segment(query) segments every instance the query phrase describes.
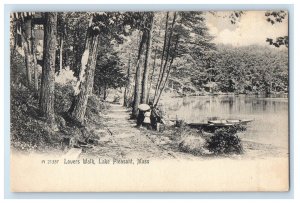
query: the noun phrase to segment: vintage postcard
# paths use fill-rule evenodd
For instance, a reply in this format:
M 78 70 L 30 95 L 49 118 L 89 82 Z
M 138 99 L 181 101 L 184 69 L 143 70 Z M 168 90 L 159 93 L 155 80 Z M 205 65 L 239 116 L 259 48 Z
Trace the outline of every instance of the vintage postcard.
M 289 114 L 288 12 L 284 10 L 246 11 L 173 11 L 157 12 L 14 12 L 10 14 L 10 108 L 11 113 L 10 158 L 11 192 L 168 192 L 245 191 L 289 191 Z

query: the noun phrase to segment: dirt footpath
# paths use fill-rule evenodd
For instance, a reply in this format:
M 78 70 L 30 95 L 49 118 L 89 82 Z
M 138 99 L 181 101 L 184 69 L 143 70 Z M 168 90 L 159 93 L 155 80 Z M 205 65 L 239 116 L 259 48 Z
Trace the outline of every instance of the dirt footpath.
M 115 158 L 119 159 L 134 158 L 153 159 L 157 158 L 161 159 L 166 158 L 176 158 L 171 153 L 154 144 L 146 135 L 142 130 L 135 127 L 135 120 L 129 120 L 129 113 L 126 108 L 120 105 L 112 104 L 110 110 L 105 117 L 106 120 L 105 125 L 105 129 L 93 129 L 101 135 L 99 144 L 93 148 L 84 150 L 81 154 L 81 157 Z

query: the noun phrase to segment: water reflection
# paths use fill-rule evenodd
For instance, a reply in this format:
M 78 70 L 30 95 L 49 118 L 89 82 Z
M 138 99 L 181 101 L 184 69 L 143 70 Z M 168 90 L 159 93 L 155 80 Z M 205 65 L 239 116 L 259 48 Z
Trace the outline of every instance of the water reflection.
M 241 136 L 245 139 L 267 143 L 287 148 L 288 140 L 288 98 L 261 98 L 253 96 L 203 96 L 201 97 L 194 97 L 174 98 L 167 100 L 163 100 L 162 103 L 170 118 L 174 118 L 176 117 L 181 118 L 188 122 L 202 122 L 212 117 L 217 117 L 223 119 L 254 119 L 254 121 L 250 124 L 246 133 Z

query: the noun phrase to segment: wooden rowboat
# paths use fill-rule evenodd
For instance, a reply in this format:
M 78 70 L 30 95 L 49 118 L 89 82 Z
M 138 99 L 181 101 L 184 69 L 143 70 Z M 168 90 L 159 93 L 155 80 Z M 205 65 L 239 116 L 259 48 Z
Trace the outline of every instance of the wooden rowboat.
M 254 120 L 248 119 L 226 119 L 228 120 L 223 119 L 221 120 L 211 120 L 206 122 L 200 123 L 186 123 L 191 127 L 195 128 L 204 127 L 215 127 L 213 128 L 222 127 L 227 127 L 235 125 L 245 125 Z

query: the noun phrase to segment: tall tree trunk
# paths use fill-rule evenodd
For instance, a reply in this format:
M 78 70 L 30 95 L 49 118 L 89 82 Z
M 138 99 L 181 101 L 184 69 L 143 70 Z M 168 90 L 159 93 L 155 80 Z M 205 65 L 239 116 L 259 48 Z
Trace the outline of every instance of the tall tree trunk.
M 87 34 L 84 52 L 82 56 L 80 74 L 78 84 L 79 91 L 80 91 L 74 100 L 72 106 L 69 111 L 72 118 L 81 123 L 83 122 L 86 110 L 88 99 L 92 92 L 94 81 L 94 75 L 96 63 L 97 55 L 97 51 L 99 39 L 98 34 L 97 35 L 93 34 L 91 24 L 92 26 L 92 19 L 91 19 Z
M 166 52 L 166 56 L 164 64 L 162 68 L 162 72 L 160 80 L 158 82 L 158 88 L 157 92 L 159 92 L 160 87 L 161 89 L 161 84 L 162 84 L 166 69 L 167 64 L 169 59 L 171 44 L 172 34 L 173 36 L 173 30 L 176 18 L 176 12 L 174 12 L 173 20 L 172 23 L 170 33 L 167 44 Z M 156 99 L 156 105 L 158 102 L 158 98 L 155 98 L 154 97 L 154 102 L 155 100 Z
M 168 70 L 167 71 L 166 79 L 165 80 L 159 93 L 155 104 L 154 105 L 154 106 L 158 106 L 157 105 L 160 99 L 162 92 L 163 92 L 168 81 L 171 69 L 175 56 L 175 52 L 176 52 L 179 41 L 179 36 L 177 36 L 177 39 L 175 43 L 174 54 L 171 59 Z M 167 61 L 166 62 L 167 64 Z
M 23 22 L 22 25 L 22 41 L 25 58 L 25 62 L 27 79 L 27 84 L 30 89 L 31 82 L 32 80 L 31 73 L 32 64 L 31 45 L 31 19 L 32 18 L 26 17 Z
M 144 45 L 146 40 L 147 40 L 146 36 L 146 32 L 143 32 L 139 47 L 138 55 L 137 60 L 136 74 L 135 79 L 135 84 L 134 97 L 132 113 L 132 118 L 136 118 L 138 114 L 138 107 L 140 103 L 141 98 L 142 80 L 142 73 L 141 66 L 142 62 L 141 57 L 143 50 Z
M 70 67 L 71 63 L 70 65 L 70 56 L 71 58 L 70 54 L 70 50 L 69 49 L 65 49 L 65 52 L 63 54 L 63 66 L 66 67 Z
M 63 40 L 64 38 L 64 43 L 65 49 L 63 49 L 62 58 L 62 64 L 63 62 L 62 66 L 65 67 L 69 67 L 71 66 L 70 62 L 71 58 L 70 58 L 71 56 L 69 47 L 66 47 L 66 45 L 68 45 L 67 41 L 66 43 L 65 41 L 67 40 L 65 40 L 68 35 L 67 31 L 68 31 L 65 27 L 64 31 L 64 35 L 62 36 L 64 36 Z M 70 44 L 69 45 L 70 47 Z
M 45 24 L 44 35 L 44 51 L 43 56 L 44 60 L 44 65 L 42 71 L 42 79 L 40 95 L 40 99 L 39 103 L 40 109 L 43 114 L 51 124 L 54 124 L 54 91 L 55 85 L 54 87 L 55 75 L 55 54 L 56 50 L 57 24 L 57 13 L 53 12 L 47 12 L 45 15 L 46 20 Z
M 37 92 L 38 90 L 38 82 L 37 67 L 36 49 L 35 38 L 35 36 L 33 28 L 32 27 L 31 33 L 32 31 L 32 50 L 31 48 L 32 52 L 33 61 L 34 75 L 34 87 Z
M 130 68 L 131 64 L 131 57 L 129 53 L 128 65 L 127 74 L 127 82 L 124 93 L 124 99 L 123 106 L 127 107 L 129 106 L 129 102 L 130 86 L 130 72 L 131 66 Z
M 74 58 L 72 66 L 72 68 L 74 72 L 74 76 L 77 77 L 79 76 L 80 72 L 80 66 L 81 62 L 80 62 L 82 55 L 81 48 L 79 44 L 78 40 L 80 37 L 80 30 L 79 21 L 77 24 L 77 28 L 75 32 L 74 31 L 73 40 L 73 52 Z
M 13 32 L 13 40 L 14 38 L 13 44 L 13 48 L 11 56 L 14 56 L 18 45 L 19 35 L 18 31 L 20 26 L 19 23 L 19 21 L 15 20 L 13 22 L 13 26 L 11 32 Z
M 60 40 L 60 44 L 59 57 L 59 61 L 60 59 L 59 64 L 59 72 L 61 72 L 63 64 L 63 49 L 64 39 L 64 35 L 62 35 Z
M 62 70 L 63 66 L 63 55 L 64 41 L 66 29 L 65 28 L 66 20 L 65 22 L 66 18 L 66 17 L 65 13 L 60 13 L 62 14 L 58 15 L 58 24 L 60 24 L 58 32 L 59 38 L 59 74 Z
M 106 85 L 104 85 L 103 98 L 104 101 L 106 101 L 107 97 L 107 89 Z
M 147 35 L 146 50 L 146 52 L 144 66 L 144 70 L 142 84 L 142 91 L 141 102 L 143 103 L 147 103 L 148 87 L 149 70 L 151 53 L 152 47 L 152 39 L 153 25 L 153 21 L 154 15 L 152 12 L 150 18 L 149 22 L 149 26 L 147 30 L 146 28 Z
M 154 52 L 154 60 L 153 62 L 152 73 L 150 77 L 150 83 L 148 89 L 147 100 L 147 104 L 149 101 L 151 88 L 153 80 L 153 78 L 155 70 L 156 64 L 157 50 L 157 45 Z
M 169 16 L 169 12 L 167 12 L 165 27 L 165 32 L 164 41 L 162 53 L 161 57 L 160 72 L 159 70 L 158 80 L 156 85 L 155 92 L 153 100 L 153 103 L 155 99 L 159 89 L 159 85 L 161 78 L 163 66 L 163 62 L 165 51 L 167 41 L 168 25 Z

